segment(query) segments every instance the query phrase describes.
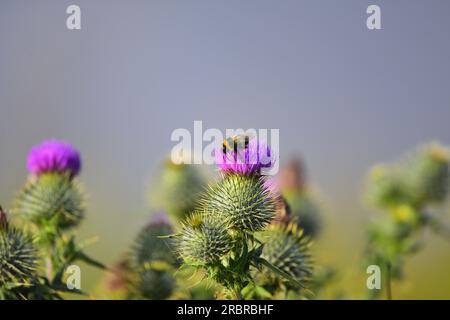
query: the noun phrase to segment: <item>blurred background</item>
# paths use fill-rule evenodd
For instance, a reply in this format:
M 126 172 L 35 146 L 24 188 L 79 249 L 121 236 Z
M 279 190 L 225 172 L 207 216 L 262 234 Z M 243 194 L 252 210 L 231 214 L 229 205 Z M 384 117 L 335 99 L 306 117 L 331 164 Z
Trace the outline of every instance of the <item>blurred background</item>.
M 51 137 L 70 141 L 82 152 L 84 168 L 81 178 L 89 195 L 89 212 L 80 232 L 81 239 L 99 235 L 99 241 L 89 249 L 90 254 L 110 264 L 129 246 L 136 232 L 147 222 L 150 213 L 146 195 L 154 175 L 174 144 L 169 138 L 173 130 L 179 128 L 193 129 L 193 120 L 202 120 L 204 128 L 280 128 L 280 164 L 294 156 L 301 156 L 306 164 L 308 179 L 319 195 L 325 227 L 315 247 L 318 263 L 336 266 L 339 272 L 338 280 L 330 292 L 330 298 L 344 290 L 347 298 L 364 298 L 366 275 L 361 265 L 365 225 L 371 213 L 361 201 L 366 171 L 375 163 L 393 161 L 418 144 L 435 140 L 450 144 L 450 42 L 448 23 L 450 1 L 285 0 L 209 1 L 205 0 L 117 1 L 43 1 L 0 0 L 0 203 L 7 208 L 26 178 L 25 160 L 29 147 Z M 407 262 L 406 281 L 392 286 L 395 298 L 450 299 L 450 243 L 431 234 L 424 250 Z M 366 7 L 377 3 L 381 8 L 382 30 L 371 31 L 366 28 Z M 66 27 L 66 7 L 72 4 L 81 6 L 81 30 L 69 31 Z M 101 273 L 86 266 L 83 270 L 82 289 L 94 288 Z

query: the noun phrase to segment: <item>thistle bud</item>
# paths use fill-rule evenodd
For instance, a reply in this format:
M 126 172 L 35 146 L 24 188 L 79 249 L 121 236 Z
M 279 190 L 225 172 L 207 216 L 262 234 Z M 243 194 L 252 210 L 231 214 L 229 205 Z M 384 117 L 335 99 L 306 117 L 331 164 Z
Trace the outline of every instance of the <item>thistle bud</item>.
M 406 159 L 403 167 L 403 171 L 405 176 L 406 186 L 410 191 L 416 203 L 421 204 L 428 202 L 440 202 L 444 201 L 449 191 L 450 177 L 449 156 L 448 151 L 438 144 L 431 144 L 433 145 L 423 147 Z
M 171 295 L 174 290 L 175 286 L 175 280 L 172 275 L 169 267 L 164 262 L 156 261 L 145 265 L 143 270 L 139 273 L 139 277 L 140 283 L 138 288 L 142 296 L 149 299 L 158 300 L 162 300 L 167 298 Z
M 39 226 L 52 222 L 60 228 L 65 229 L 75 226 L 81 221 L 84 215 L 84 198 L 80 187 L 76 180 L 72 180 L 72 178 L 66 174 L 54 173 L 42 173 L 39 177 L 31 176 L 23 189 L 19 194 L 14 204 L 14 210 L 25 218 Z
M 229 253 L 233 246 L 233 239 L 229 232 L 229 226 L 225 224 L 223 220 L 220 220 L 211 213 L 205 213 L 194 213 L 183 222 L 182 230 L 177 240 L 177 249 L 181 258 L 188 264 L 199 265 L 206 265 L 215 263 L 221 260 L 225 255 Z
M 201 202 L 203 205 L 219 217 L 222 221 L 226 221 L 230 225 L 242 231 L 261 231 L 275 217 L 276 204 L 274 199 L 265 185 L 264 179 L 257 176 L 244 176 L 234 173 L 230 173 L 225 176 L 223 180 L 213 187 L 211 187 L 209 191 L 203 198 Z
M 174 244 L 172 239 L 163 239 L 158 237 L 172 234 L 173 230 L 166 214 L 164 213 L 159 213 L 152 216 L 150 223 L 139 233 L 132 249 L 133 266 L 136 267 L 140 266 L 146 262 L 149 262 L 155 260 L 165 261 L 171 265 L 176 265 L 177 259 L 172 253 Z
M 262 234 L 261 238 L 265 244 L 262 253 L 262 257 L 281 270 L 285 272 L 300 282 L 308 280 L 310 278 L 312 270 L 312 260 L 309 249 L 311 244 L 309 238 L 304 236 L 303 231 L 295 224 L 291 223 L 287 225 L 277 224 L 270 225 Z M 277 276 L 278 280 L 283 280 Z
M 0 227 L 0 287 L 8 283 L 22 284 L 31 282 L 36 275 L 37 262 L 38 260 L 37 251 L 34 246 L 31 238 L 23 233 L 19 230 L 11 227 L 4 227 L 7 225 L 2 223 Z M 3 211 L 0 213 L 3 223 L 6 216 Z

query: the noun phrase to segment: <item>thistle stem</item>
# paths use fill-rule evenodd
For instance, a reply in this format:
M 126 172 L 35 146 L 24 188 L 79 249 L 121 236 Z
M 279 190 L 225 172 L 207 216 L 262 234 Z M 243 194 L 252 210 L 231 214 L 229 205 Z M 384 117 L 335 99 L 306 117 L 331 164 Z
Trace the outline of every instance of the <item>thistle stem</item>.
M 54 273 L 54 266 L 53 259 L 55 248 L 55 247 L 54 243 L 53 243 L 49 245 L 48 250 L 47 257 L 45 258 L 46 268 L 46 273 L 47 279 L 51 282 L 53 281 Z
M 388 300 L 392 300 L 391 280 L 391 266 L 390 262 L 387 262 L 386 265 L 387 270 L 386 275 L 386 288 L 387 298 Z

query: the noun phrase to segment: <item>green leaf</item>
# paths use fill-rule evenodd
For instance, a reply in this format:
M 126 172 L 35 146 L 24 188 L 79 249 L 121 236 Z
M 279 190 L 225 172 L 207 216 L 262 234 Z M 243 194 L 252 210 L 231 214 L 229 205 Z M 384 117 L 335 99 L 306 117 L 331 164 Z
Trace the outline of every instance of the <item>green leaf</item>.
M 79 252 L 78 252 L 76 257 L 80 260 L 88 264 L 89 265 L 96 267 L 103 270 L 106 270 L 107 268 L 104 264 L 90 257 L 83 252 L 81 251 Z
M 59 291 L 57 292 L 73 293 L 82 295 L 87 296 L 87 293 L 83 292 L 82 290 L 74 289 L 70 289 L 64 284 L 52 284 L 51 287 L 54 290 Z

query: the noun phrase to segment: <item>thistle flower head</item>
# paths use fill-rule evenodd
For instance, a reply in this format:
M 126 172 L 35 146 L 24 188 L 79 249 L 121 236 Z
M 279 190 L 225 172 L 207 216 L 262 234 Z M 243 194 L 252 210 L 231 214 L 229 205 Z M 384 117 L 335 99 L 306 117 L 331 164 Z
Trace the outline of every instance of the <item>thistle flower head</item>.
M 21 284 L 28 283 L 33 279 L 36 274 L 37 264 L 38 259 L 37 252 L 30 237 L 24 234 L 19 230 L 9 226 L 6 221 L 6 214 L 0 209 L 0 215 L 2 222 L 0 225 L 0 286 L 10 283 Z
M 262 257 L 281 270 L 285 272 L 294 278 L 299 281 L 305 281 L 310 278 L 312 270 L 312 260 L 309 249 L 311 243 L 308 237 L 304 236 L 303 230 L 295 224 L 291 223 L 287 225 L 281 224 L 271 224 L 261 235 L 261 239 L 265 244 L 262 253 Z
M 405 159 L 402 165 L 402 171 L 404 175 L 405 183 L 406 188 L 410 191 L 412 197 L 416 203 L 435 202 L 440 202 L 444 201 L 448 193 L 450 184 L 450 174 L 449 155 L 447 149 L 435 143 L 430 145 L 422 147 Z
M 170 220 L 168 216 L 165 212 L 157 212 L 159 213 L 154 213 L 151 217 L 150 221 L 148 225 L 149 228 L 154 227 L 160 227 L 171 226 Z
M 76 180 L 72 180 L 67 174 L 51 173 L 42 173 L 38 178 L 34 176 L 30 177 L 25 186 L 16 198 L 14 210 L 28 220 L 39 226 L 51 222 L 60 228 L 65 229 L 75 226 L 81 221 L 84 215 L 84 197 L 79 185 Z
M 174 290 L 175 286 L 175 280 L 172 275 L 170 271 L 170 267 L 166 263 L 159 261 L 155 261 L 150 263 L 145 264 L 144 268 L 139 274 L 139 284 L 138 288 L 140 293 L 144 298 L 156 300 L 162 300 L 167 298 L 171 295 Z
M 61 173 L 65 172 L 69 172 L 70 176 L 76 176 L 79 172 L 81 168 L 81 161 L 79 153 L 72 145 L 58 140 L 48 140 L 38 145 L 33 147 L 28 154 L 27 165 L 29 172 L 35 175 L 41 175 L 42 173 L 53 172 L 57 172 Z
M 216 163 L 223 172 L 228 173 L 234 173 L 246 176 L 254 174 L 260 174 L 262 168 L 269 168 L 273 165 L 273 161 L 271 153 L 271 150 L 267 144 L 263 142 L 259 142 L 255 139 L 251 139 L 246 136 L 238 136 L 225 140 L 223 143 L 222 148 L 215 150 L 215 157 Z
M 276 206 L 275 201 L 270 192 L 266 187 L 264 179 L 257 176 L 244 176 L 234 173 L 230 173 L 225 176 L 225 178 L 216 185 L 210 188 L 209 192 L 205 194 L 201 202 L 202 204 L 216 215 L 223 221 L 236 228 L 243 231 L 261 231 L 274 218 Z
M 413 204 L 417 209 L 432 203 L 439 203 L 444 201 L 449 191 L 450 179 L 450 167 L 448 153 L 446 149 L 437 144 L 420 147 L 420 148 L 407 156 L 397 163 L 391 166 L 375 166 L 370 173 L 367 195 L 372 204 L 383 209 L 387 209 L 405 204 Z
M 233 239 L 229 231 L 229 226 L 221 220 L 214 216 L 213 213 L 203 212 L 195 212 L 184 221 L 182 225 L 182 229 L 177 239 L 177 249 L 180 256 L 186 263 L 199 266 L 203 266 L 216 263 L 229 253 L 233 246 Z
M 177 261 L 176 257 L 172 254 L 174 245 L 172 239 L 163 239 L 158 237 L 172 234 L 173 230 L 166 213 L 158 213 L 153 215 L 150 222 L 138 235 L 132 249 L 132 262 L 134 267 L 138 267 L 149 261 L 158 260 L 167 262 L 171 265 L 175 265 Z

